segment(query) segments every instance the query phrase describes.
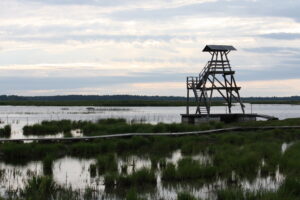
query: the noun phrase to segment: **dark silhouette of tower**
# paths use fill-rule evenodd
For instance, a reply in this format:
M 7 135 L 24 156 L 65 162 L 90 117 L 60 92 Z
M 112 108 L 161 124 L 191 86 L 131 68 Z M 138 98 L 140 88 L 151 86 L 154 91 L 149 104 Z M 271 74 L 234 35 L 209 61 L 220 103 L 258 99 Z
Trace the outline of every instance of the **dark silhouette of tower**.
M 226 102 L 228 109 L 229 114 L 231 114 L 231 108 L 234 102 L 240 104 L 242 113 L 245 114 L 244 106 L 241 100 L 239 90 L 242 88 L 237 86 L 236 82 L 234 77 L 235 71 L 233 71 L 228 58 L 228 55 L 231 51 L 236 50 L 233 46 L 215 45 L 206 45 L 202 52 L 208 52 L 211 54 L 211 58 L 203 69 L 200 73 L 198 77 L 187 77 L 187 113 L 185 114 L 190 114 L 189 106 L 190 98 L 190 90 L 193 92 L 196 103 L 196 112 L 193 114 L 200 115 L 205 115 L 209 116 L 211 107 L 212 99 L 214 92 L 220 94 Z

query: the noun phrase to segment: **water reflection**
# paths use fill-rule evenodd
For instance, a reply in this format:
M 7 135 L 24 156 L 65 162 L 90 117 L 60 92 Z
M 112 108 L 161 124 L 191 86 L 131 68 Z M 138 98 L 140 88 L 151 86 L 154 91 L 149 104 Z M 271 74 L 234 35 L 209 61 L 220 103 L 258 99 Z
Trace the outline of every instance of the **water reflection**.
M 99 197 L 105 197 L 105 199 L 119 199 L 117 193 L 121 191 L 115 191 L 112 193 L 107 193 L 104 184 L 104 177 L 97 173 L 96 176 L 91 176 L 90 171 L 90 165 L 96 163 L 96 159 L 81 159 L 70 157 L 64 157 L 54 161 L 52 169 L 55 182 L 64 187 L 82 191 L 87 188 L 92 188 L 98 191 Z M 229 184 L 227 179 L 218 178 L 217 180 L 213 180 L 209 183 L 197 180 L 193 181 L 174 183 L 165 182 L 161 180 L 161 169 L 156 167 L 157 184 L 155 188 L 151 188 L 141 191 L 141 194 L 149 199 L 157 199 L 161 198 L 168 199 L 176 199 L 177 193 L 181 191 L 188 191 L 198 198 L 209 199 L 216 199 L 216 191 L 219 189 L 226 188 Z M 39 161 L 35 162 L 31 162 L 23 166 L 15 166 L 8 164 L 0 163 L 1 176 L 0 187 L 0 191 L 2 195 L 9 189 L 14 189 L 23 188 L 28 179 L 35 175 L 43 175 L 43 170 L 42 163 Z M 235 183 L 243 189 L 251 191 L 264 190 L 276 190 L 280 185 L 284 179 L 284 175 L 280 173 L 278 167 L 274 176 L 261 177 L 259 173 L 253 180 L 242 179 Z M 151 168 L 151 158 L 137 155 L 117 156 L 118 169 L 118 173 L 124 173 L 121 168 L 126 165 L 127 167 L 126 173 L 129 174 L 142 168 Z M 179 150 L 173 152 L 170 156 L 165 157 L 166 162 L 170 162 L 176 165 L 180 159 L 185 158 Z M 202 154 L 192 155 L 192 159 L 197 160 L 202 163 L 207 163 L 212 162 L 210 157 Z

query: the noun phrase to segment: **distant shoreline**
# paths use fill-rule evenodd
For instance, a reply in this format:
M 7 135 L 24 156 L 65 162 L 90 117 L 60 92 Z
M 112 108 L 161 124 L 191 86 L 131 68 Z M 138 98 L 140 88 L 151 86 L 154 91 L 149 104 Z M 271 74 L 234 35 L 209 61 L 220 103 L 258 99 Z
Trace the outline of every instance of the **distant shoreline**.
M 29 101 L 20 100 L 16 101 L 0 101 L 0 106 L 108 106 L 106 107 L 113 106 L 135 107 L 152 106 L 159 106 L 163 107 L 172 106 L 186 106 L 186 101 L 179 101 L 175 100 L 171 101 L 165 100 L 159 100 L 155 101 L 151 100 L 94 100 L 86 101 L 82 100 L 74 101 L 54 101 L 56 100 L 50 101 Z M 300 101 L 286 101 L 280 100 L 282 101 L 276 100 L 273 101 L 269 100 L 262 100 L 260 101 L 244 101 L 244 103 L 261 104 L 281 104 L 300 105 Z M 213 101 L 211 106 L 224 106 L 226 102 L 222 101 Z M 190 102 L 190 107 L 197 104 L 194 102 Z

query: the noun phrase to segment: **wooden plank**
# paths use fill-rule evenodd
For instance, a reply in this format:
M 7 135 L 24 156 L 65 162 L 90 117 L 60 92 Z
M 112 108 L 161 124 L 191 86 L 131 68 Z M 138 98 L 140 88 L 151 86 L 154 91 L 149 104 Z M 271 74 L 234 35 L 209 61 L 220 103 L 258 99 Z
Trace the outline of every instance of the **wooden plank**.
M 214 89 L 219 90 L 239 90 L 242 88 L 240 87 L 210 87 L 208 88 L 204 88 L 207 90 L 216 90 Z M 202 89 L 202 87 L 198 88 L 196 89 Z

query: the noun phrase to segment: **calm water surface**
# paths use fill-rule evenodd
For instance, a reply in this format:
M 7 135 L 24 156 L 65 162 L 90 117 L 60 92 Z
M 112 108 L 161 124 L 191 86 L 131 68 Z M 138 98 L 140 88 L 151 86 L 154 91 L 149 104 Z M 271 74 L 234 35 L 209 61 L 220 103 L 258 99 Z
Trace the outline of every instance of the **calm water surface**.
M 2 127 L 7 124 L 12 125 L 12 133 L 11 138 L 24 138 L 22 131 L 23 126 L 38 123 L 44 120 L 60 120 L 64 119 L 75 120 L 84 120 L 95 121 L 106 118 L 124 118 L 129 122 L 142 122 L 155 124 L 161 122 L 167 123 L 180 122 L 181 118 L 180 114 L 186 113 L 186 107 L 91 107 L 78 106 L 72 107 L 46 106 L 0 106 L 0 126 Z M 254 113 L 270 115 L 283 119 L 287 118 L 300 117 L 300 105 L 294 105 L 262 104 L 251 105 L 246 103 L 246 113 Z M 226 113 L 227 111 L 226 107 L 222 106 L 212 107 L 212 113 Z M 240 112 L 239 106 L 234 106 L 232 110 L 235 112 Z M 76 131 L 72 133 L 75 136 L 80 136 L 80 134 L 76 135 Z M 63 137 L 63 134 L 58 134 L 57 137 Z M 193 107 L 190 112 L 195 110 Z

